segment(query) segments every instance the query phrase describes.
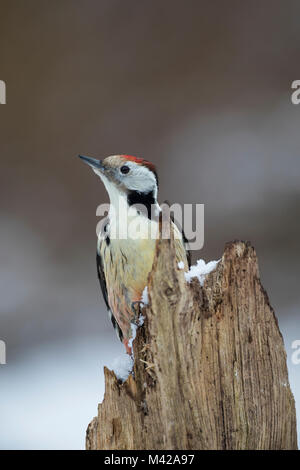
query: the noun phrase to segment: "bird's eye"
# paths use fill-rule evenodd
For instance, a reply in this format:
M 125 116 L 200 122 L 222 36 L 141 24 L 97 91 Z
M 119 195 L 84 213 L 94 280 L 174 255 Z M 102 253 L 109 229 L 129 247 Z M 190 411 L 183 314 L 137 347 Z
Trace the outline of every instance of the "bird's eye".
M 128 166 L 124 165 L 120 168 L 121 173 L 123 174 L 127 174 L 130 170 Z

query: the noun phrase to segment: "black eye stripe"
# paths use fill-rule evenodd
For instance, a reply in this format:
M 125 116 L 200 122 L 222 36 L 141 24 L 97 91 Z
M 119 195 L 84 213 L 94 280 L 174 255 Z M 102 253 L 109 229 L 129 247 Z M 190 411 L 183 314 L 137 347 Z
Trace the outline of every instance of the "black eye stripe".
M 124 165 L 120 168 L 121 173 L 123 174 L 127 174 L 130 170 L 128 166 Z

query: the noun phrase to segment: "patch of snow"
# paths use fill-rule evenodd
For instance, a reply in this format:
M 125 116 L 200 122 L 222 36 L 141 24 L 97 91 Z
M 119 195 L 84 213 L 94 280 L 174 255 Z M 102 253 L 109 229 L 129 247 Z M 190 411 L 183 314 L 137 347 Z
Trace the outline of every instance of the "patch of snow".
M 141 306 L 148 305 L 149 301 L 148 292 L 148 287 L 146 286 L 143 291 L 141 299 L 141 303 L 144 304 Z
M 187 282 L 191 282 L 192 278 L 197 277 L 199 281 L 201 286 L 203 286 L 205 278 L 206 275 L 215 269 L 217 265 L 220 260 L 215 261 L 211 261 L 206 264 L 204 260 L 200 259 L 201 260 L 197 260 L 197 264 L 192 266 L 188 272 L 184 273 Z
M 117 378 L 123 382 L 127 380 L 128 376 L 132 373 L 134 362 L 134 355 L 132 350 L 132 354 L 130 355 L 126 353 L 114 359 L 111 368 L 114 372 Z M 133 346 L 133 342 L 136 337 L 138 327 L 144 323 L 144 316 L 140 315 L 138 322 L 139 324 L 131 323 L 131 337 L 128 342 L 128 345 L 131 349 Z
M 179 262 L 178 263 L 178 268 L 180 269 L 184 269 L 184 263 L 185 262 L 181 261 Z
M 112 369 L 114 372 L 117 378 L 123 382 L 127 380 L 128 377 L 132 371 L 134 362 L 132 357 L 126 353 L 125 353 L 120 356 L 114 359 L 113 363 L 112 364 Z
M 138 325 L 134 323 L 131 323 L 131 331 L 132 335 L 128 342 L 128 346 L 131 348 L 132 348 L 133 342 L 136 337 L 136 333 L 137 331 Z

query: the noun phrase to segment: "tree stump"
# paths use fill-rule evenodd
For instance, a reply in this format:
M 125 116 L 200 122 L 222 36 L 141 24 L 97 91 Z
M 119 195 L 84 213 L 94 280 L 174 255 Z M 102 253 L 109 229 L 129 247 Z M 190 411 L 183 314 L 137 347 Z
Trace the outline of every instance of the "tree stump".
M 105 368 L 105 394 L 103 402 L 98 406 L 98 415 L 87 428 L 86 448 L 111 450 L 134 449 L 164 450 L 245 449 L 297 449 L 296 418 L 294 399 L 289 384 L 284 345 L 275 315 L 260 281 L 256 253 L 248 242 L 232 242 L 227 244 L 222 258 L 215 271 L 207 275 L 202 288 L 197 278 L 187 284 L 183 272 L 175 264 L 174 239 L 161 239 L 157 242 L 155 259 L 148 283 L 149 304 L 143 308 L 144 325 L 139 328 L 133 345 L 135 358 L 134 373 L 125 383 L 120 383 L 113 372 Z

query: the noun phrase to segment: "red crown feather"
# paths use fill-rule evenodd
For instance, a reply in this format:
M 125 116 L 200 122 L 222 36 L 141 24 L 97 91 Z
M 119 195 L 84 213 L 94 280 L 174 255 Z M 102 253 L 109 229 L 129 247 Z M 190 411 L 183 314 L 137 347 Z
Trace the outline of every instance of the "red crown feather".
M 129 155 L 121 155 L 121 157 L 128 161 L 131 161 L 144 166 L 148 168 L 149 170 L 153 172 L 156 178 L 158 184 L 158 178 L 155 166 L 154 164 L 144 159 Z

